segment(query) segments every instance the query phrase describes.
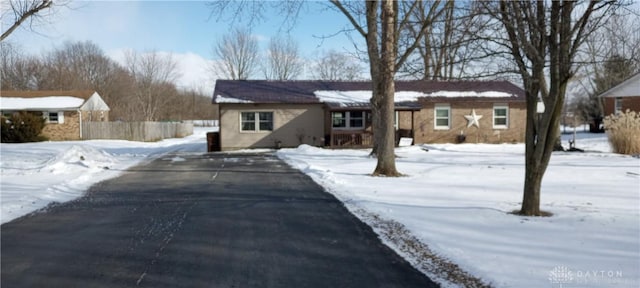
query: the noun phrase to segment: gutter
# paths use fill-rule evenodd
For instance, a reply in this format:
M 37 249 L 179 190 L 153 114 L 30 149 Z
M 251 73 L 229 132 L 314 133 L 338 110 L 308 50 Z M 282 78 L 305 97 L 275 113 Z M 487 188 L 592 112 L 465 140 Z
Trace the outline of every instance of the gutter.
M 79 134 L 80 140 L 83 140 L 82 129 L 82 111 L 79 109 L 75 110 L 78 112 L 79 116 Z

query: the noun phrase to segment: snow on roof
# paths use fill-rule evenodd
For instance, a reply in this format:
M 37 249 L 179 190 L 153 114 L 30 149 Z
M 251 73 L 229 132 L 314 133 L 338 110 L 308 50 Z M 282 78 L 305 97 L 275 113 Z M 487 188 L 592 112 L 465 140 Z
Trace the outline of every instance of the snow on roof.
M 46 97 L 25 98 L 9 97 L 4 97 L 0 98 L 0 109 L 5 110 L 36 110 L 59 109 L 78 109 L 85 101 L 85 99 L 68 96 L 48 96 Z
M 517 96 L 510 93 L 495 91 L 486 91 L 482 92 L 470 91 L 436 91 L 438 92 L 427 93 L 422 96 L 427 97 L 445 97 L 449 98 L 466 97 L 489 97 L 494 98 L 514 97 Z
M 221 96 L 222 95 L 217 95 L 215 101 L 215 103 L 253 103 L 253 101 L 241 99 L 234 98 Z
M 415 102 L 421 97 L 445 97 L 449 98 L 466 97 L 489 97 L 494 98 L 515 97 L 516 95 L 504 92 L 496 91 L 486 91 L 482 92 L 470 91 L 439 91 L 430 93 L 426 93 L 413 91 L 396 91 L 394 98 L 395 102 Z M 372 96 L 372 91 L 314 91 L 314 95 L 322 102 L 333 103 L 354 103 L 369 102 Z
M 318 91 L 314 91 L 314 95 L 322 102 L 329 103 L 368 103 L 372 96 L 372 91 L 324 91 L 320 90 Z M 425 96 L 425 94 L 421 92 L 409 91 L 395 91 L 394 98 L 395 102 L 410 102 L 417 101 L 417 98 Z

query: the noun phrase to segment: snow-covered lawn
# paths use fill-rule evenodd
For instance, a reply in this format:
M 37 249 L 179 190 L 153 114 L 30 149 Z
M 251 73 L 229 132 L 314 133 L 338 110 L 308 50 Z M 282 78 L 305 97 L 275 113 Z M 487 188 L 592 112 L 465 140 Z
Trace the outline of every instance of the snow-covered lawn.
M 507 214 L 519 208 L 522 192 L 524 168 L 523 145 L 448 144 L 406 147 L 397 149 L 399 170 L 408 176 L 399 178 L 368 177 L 375 167 L 375 159 L 369 158 L 367 150 L 329 150 L 306 146 L 278 151 L 277 155 L 309 175 L 344 202 L 355 214 L 369 221 L 362 211 L 401 223 L 434 252 L 458 264 L 467 271 L 498 287 L 640 287 L 640 159 L 610 153 L 605 135 L 579 134 L 578 148 L 586 149 L 587 153 L 556 153 L 543 181 L 542 208 L 553 213 L 554 217 L 542 218 L 520 217 Z M 65 202 L 79 197 L 94 183 L 116 176 L 129 167 L 173 151 L 206 152 L 206 132 L 213 128 L 200 128 L 190 137 L 151 143 L 106 140 L 9 144 L 0 145 L 0 181 L 1 223 L 6 222 L 46 206 L 50 202 Z
M 1 208 L 0 223 L 4 223 L 47 206 L 50 202 L 64 202 L 79 198 L 92 184 L 115 177 L 130 167 L 172 151 L 206 152 L 206 132 L 218 129 L 210 127 L 200 128 L 195 126 L 194 134 L 186 138 L 165 140 L 151 143 L 116 140 L 71 141 L 16 144 L 1 143 L 0 148 L 0 200 Z
M 307 146 L 280 150 L 277 155 L 307 174 L 344 202 L 351 211 L 366 221 L 372 220 L 358 211 L 365 211 L 402 224 L 435 253 L 454 262 L 470 273 L 497 287 L 640 287 L 640 159 L 611 153 L 604 133 L 597 136 L 585 134 L 586 139 L 578 139 L 577 146 L 589 151 L 585 153 L 555 153 L 543 181 L 542 196 L 542 209 L 554 213 L 553 217 L 540 218 L 515 216 L 508 213 L 520 208 L 524 175 L 524 145 L 450 144 L 406 147 L 396 149 L 398 170 L 408 176 L 399 178 L 369 177 L 377 162 L 368 156 L 368 150 L 328 150 Z

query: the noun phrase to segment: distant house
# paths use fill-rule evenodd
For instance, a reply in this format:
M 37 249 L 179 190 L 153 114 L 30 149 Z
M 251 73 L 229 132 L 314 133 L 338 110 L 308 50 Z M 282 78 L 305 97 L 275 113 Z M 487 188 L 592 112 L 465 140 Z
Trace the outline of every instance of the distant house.
M 217 80 L 214 92 L 213 103 L 218 104 L 220 119 L 220 146 L 222 150 L 253 148 L 293 147 L 303 144 L 333 147 L 370 147 L 372 143 L 371 112 L 369 101 L 372 95 L 370 82 L 318 81 L 221 80 Z M 523 90 L 507 81 L 397 81 L 395 99 L 395 125 L 397 138 L 404 137 L 413 138 L 414 143 L 454 143 L 463 141 L 477 143 L 523 142 L 525 133 L 526 103 Z
M 640 73 L 638 73 L 601 94 L 598 96 L 603 98 L 604 102 L 604 116 L 626 111 L 628 109 L 632 111 L 640 112 Z
M 46 124 L 41 134 L 51 140 L 77 140 L 82 138 L 81 132 L 83 123 L 90 122 L 94 122 L 109 121 L 109 107 L 96 91 L 0 91 L 0 110 L 3 116 L 10 115 L 17 112 L 24 111 L 40 115 L 45 118 Z

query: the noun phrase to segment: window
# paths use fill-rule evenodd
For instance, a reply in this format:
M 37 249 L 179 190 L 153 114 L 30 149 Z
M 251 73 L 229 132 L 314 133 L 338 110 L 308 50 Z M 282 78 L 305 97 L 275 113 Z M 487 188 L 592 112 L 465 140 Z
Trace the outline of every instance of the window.
M 363 111 L 341 111 L 337 112 L 332 112 L 331 115 L 332 127 L 340 129 L 361 129 L 365 127 L 365 119 L 366 113 Z
M 273 112 L 241 112 L 241 131 L 251 132 L 264 131 L 273 131 Z
M 497 128 L 501 129 L 508 128 L 508 106 L 506 105 L 495 105 L 493 109 L 493 128 Z
M 450 128 L 450 105 L 436 104 L 434 111 L 435 127 L 436 130 L 445 130 Z
M 349 127 L 354 128 L 363 128 L 364 126 L 364 112 L 362 111 L 351 111 L 353 112 L 349 112 L 348 119 L 349 117 Z
M 60 124 L 64 123 L 64 112 L 43 112 L 42 114 L 44 119 L 46 123 L 56 123 Z
M 345 128 L 347 127 L 346 122 L 346 113 L 348 112 L 332 112 L 332 127 L 335 128 Z
M 622 113 L 623 112 L 622 109 L 623 109 L 622 104 L 622 99 L 621 97 L 617 97 L 615 98 L 614 107 L 614 114 Z

